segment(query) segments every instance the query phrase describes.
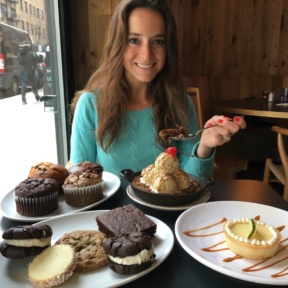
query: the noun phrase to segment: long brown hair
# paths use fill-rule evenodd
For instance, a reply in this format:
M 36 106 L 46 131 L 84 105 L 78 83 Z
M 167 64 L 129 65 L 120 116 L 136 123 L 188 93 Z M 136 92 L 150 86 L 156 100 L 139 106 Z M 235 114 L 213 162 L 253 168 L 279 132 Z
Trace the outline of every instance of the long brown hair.
M 88 81 L 84 89 L 76 93 L 71 105 L 71 113 L 73 114 L 78 100 L 82 93 L 86 91 L 90 91 L 100 95 L 97 99 L 98 128 L 96 132 L 98 141 L 103 149 L 107 150 L 114 140 L 120 137 L 126 126 L 125 112 L 127 111 L 128 95 L 128 85 L 124 76 L 123 54 L 128 38 L 128 19 L 132 11 L 137 8 L 147 8 L 155 10 L 162 15 L 165 24 L 166 40 L 166 62 L 163 68 L 149 84 L 148 88 L 153 100 L 153 113 L 157 132 L 163 129 L 173 128 L 179 125 L 187 125 L 188 119 L 188 106 L 184 91 L 183 84 L 178 61 L 178 49 L 176 25 L 172 12 L 166 2 L 162 0 L 122 0 L 117 7 L 112 16 L 107 35 L 99 68 L 93 74 Z M 163 145 L 157 133 L 155 141 Z

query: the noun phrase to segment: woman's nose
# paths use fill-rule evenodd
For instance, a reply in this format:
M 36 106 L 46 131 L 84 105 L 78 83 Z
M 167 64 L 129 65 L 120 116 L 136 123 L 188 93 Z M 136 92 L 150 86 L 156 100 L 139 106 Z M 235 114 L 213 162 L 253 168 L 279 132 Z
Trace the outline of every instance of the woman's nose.
M 152 49 L 150 43 L 146 43 L 141 46 L 141 50 L 140 54 L 144 59 L 148 59 L 150 58 L 152 53 Z

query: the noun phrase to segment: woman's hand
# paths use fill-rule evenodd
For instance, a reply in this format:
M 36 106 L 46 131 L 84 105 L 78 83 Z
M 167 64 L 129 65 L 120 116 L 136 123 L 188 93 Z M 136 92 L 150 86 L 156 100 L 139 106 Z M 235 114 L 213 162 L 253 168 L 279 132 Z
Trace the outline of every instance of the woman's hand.
M 236 116 L 232 119 L 228 117 L 215 115 L 211 119 L 206 122 L 205 127 L 214 126 L 210 128 L 203 131 L 201 137 L 199 146 L 197 150 L 197 156 L 200 158 L 208 158 L 210 155 L 213 148 L 220 146 L 228 142 L 232 139 L 233 135 L 239 131 L 239 129 L 243 129 L 246 127 L 246 123 L 244 119 L 240 116 Z

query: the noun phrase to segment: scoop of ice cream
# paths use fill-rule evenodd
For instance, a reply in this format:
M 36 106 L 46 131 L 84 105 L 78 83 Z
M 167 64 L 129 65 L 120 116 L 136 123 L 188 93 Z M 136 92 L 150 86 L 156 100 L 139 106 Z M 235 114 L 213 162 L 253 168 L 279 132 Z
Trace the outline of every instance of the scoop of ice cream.
M 163 174 L 167 173 L 168 174 L 172 174 L 176 172 L 179 168 L 179 162 L 176 156 L 162 152 L 164 153 L 159 154 L 155 161 L 155 166 L 158 172 Z
M 154 181 L 155 178 L 159 173 L 155 167 L 155 166 L 153 163 L 142 170 L 141 174 L 142 178 L 141 182 L 151 185 Z
M 160 193 L 179 194 L 180 192 L 177 188 L 177 183 L 173 176 L 168 174 L 158 174 L 155 179 L 152 185 L 152 188 L 156 190 L 156 191 Z
M 188 188 L 191 184 L 190 178 L 189 178 L 188 174 L 186 174 L 183 170 L 179 168 L 176 173 L 173 174 L 173 175 L 176 180 L 178 187 L 180 190 Z

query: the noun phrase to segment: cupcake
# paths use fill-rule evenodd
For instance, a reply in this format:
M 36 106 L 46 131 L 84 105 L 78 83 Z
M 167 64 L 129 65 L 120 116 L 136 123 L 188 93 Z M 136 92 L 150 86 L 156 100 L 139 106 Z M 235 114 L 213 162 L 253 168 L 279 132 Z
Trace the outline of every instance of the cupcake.
M 92 169 L 88 168 L 84 168 L 70 174 L 66 179 L 63 185 L 64 194 L 66 203 L 71 206 L 77 207 L 81 207 L 85 206 L 90 205 L 99 201 L 104 197 L 103 192 L 103 181 L 101 176 L 93 171 Z
M 30 217 L 41 216 L 46 215 L 54 211 L 58 208 L 58 197 L 59 185 L 57 181 L 53 179 L 49 179 L 41 178 L 34 179 L 28 178 L 20 183 L 15 187 L 14 196 L 16 205 L 16 209 L 17 213 L 21 215 Z
M 31 167 L 28 177 L 30 178 L 34 178 L 35 179 L 40 177 L 41 178 L 53 179 L 57 181 L 58 181 L 60 189 L 58 194 L 63 194 L 62 186 L 65 180 L 68 176 L 69 174 L 67 169 L 63 166 L 49 162 L 40 162 L 35 165 Z
M 84 161 L 77 164 L 72 164 L 68 169 L 69 174 L 70 174 L 83 169 L 88 168 L 93 171 L 95 172 L 93 173 L 99 174 L 102 178 L 103 172 L 103 167 L 99 164 L 94 162 L 88 161 Z

